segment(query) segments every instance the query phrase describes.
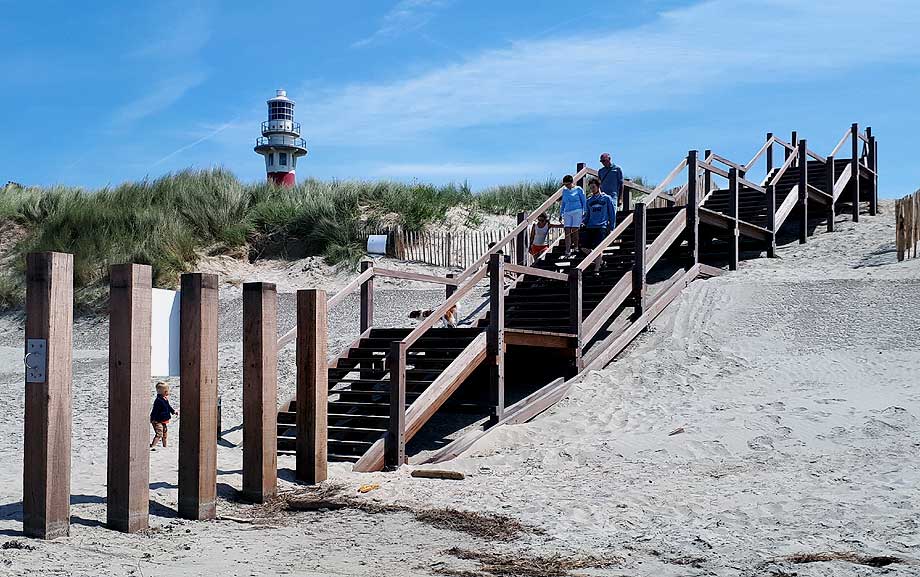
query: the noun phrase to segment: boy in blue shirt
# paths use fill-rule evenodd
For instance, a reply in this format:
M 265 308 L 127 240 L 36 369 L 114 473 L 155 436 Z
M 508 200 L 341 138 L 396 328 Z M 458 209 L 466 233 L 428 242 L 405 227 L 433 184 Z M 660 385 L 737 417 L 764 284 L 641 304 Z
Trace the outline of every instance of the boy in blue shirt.
M 616 208 L 613 198 L 601 191 L 599 179 L 592 179 L 589 183 L 589 190 L 591 194 L 587 199 L 587 208 L 584 221 L 586 241 L 586 249 L 592 250 L 598 246 L 610 233 L 616 227 Z M 599 256 L 595 261 L 594 273 L 598 275 L 603 263 L 603 257 Z
M 161 381 L 156 384 L 157 399 L 155 399 L 150 416 L 151 422 L 155 435 L 150 445 L 151 449 L 155 447 L 157 443 L 161 441 L 163 447 L 167 447 L 168 426 L 172 415 L 178 415 L 178 412 L 173 409 L 170 404 L 168 399 L 170 392 L 169 385 L 165 382 Z
M 585 195 L 582 188 L 574 185 L 574 179 L 572 175 L 567 175 L 562 179 L 563 187 L 560 211 L 563 221 L 565 237 L 566 255 L 574 255 L 579 250 L 579 231 L 582 224 L 587 206 Z

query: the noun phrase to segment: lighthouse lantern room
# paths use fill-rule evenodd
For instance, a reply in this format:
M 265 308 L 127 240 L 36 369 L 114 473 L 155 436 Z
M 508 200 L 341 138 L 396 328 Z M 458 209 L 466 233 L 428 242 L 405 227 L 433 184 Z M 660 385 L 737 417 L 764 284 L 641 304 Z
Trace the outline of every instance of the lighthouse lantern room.
M 287 98 L 285 90 L 277 90 L 275 97 L 268 100 L 268 120 L 262 123 L 262 137 L 258 138 L 254 150 L 264 157 L 268 180 L 278 185 L 290 187 L 294 186 L 297 159 L 307 154 L 306 143 L 300 136 L 301 131 L 300 123 L 294 121 L 294 101 Z

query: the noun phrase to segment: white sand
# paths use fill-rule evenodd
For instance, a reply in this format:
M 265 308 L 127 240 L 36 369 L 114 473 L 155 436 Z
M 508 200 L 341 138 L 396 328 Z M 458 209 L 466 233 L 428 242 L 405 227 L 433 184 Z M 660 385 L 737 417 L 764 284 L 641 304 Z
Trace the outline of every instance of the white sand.
M 442 553 L 450 546 L 515 554 L 580 553 L 623 557 L 623 563 L 606 569 L 580 570 L 581 574 L 661 576 L 710 575 L 920 575 L 920 565 L 905 564 L 876 568 L 841 561 L 794 564 L 774 560 L 788 554 L 842 551 L 920 559 L 918 438 L 920 434 L 920 260 L 895 263 L 892 205 L 884 202 L 882 214 L 855 225 L 841 220 L 838 234 L 817 234 L 806 246 L 783 246 L 779 259 L 746 261 L 738 272 L 694 284 L 610 368 L 584 376 L 567 399 L 531 423 L 497 430 L 445 467 L 466 472 L 465 481 L 414 479 L 406 468 L 394 474 L 359 475 L 338 464 L 331 469 L 333 479 L 351 486 L 378 481 L 382 487 L 364 498 L 420 506 L 444 506 L 509 515 L 547 531 L 502 545 L 422 525 L 406 514 L 369 515 L 355 512 L 303 513 L 277 520 L 273 529 L 224 521 L 201 523 L 175 520 L 175 447 L 151 454 L 152 524 L 158 529 L 147 535 L 125 536 L 98 526 L 105 519 L 105 351 L 75 351 L 75 371 L 81 383 L 75 389 L 72 536 L 52 543 L 28 541 L 36 550 L 0 550 L 0 575 L 21 575 L 30 570 L 63 575 L 431 575 L 435 569 L 476 569 L 476 565 Z M 22 381 L 19 363 L 20 347 L 0 347 L 0 400 L 6 414 L 0 425 L 0 540 L 21 539 Z M 219 452 L 221 493 L 228 496 L 239 485 L 240 447 L 222 447 Z M 221 500 L 221 515 L 246 516 L 247 507 Z M 236 361 L 234 346 L 222 350 L 223 366 Z M 17 332 L 7 319 L 0 336 Z

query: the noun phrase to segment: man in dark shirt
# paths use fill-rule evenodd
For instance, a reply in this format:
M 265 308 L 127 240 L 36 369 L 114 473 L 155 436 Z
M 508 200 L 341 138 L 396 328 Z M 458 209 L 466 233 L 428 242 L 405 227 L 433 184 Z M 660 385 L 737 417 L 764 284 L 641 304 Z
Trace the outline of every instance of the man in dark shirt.
M 623 191 L 623 176 L 622 171 L 619 167 L 612 163 L 611 154 L 604 152 L 600 157 L 600 162 L 603 166 L 598 171 L 598 176 L 601 191 L 611 197 L 615 206 L 618 206 L 621 195 Z

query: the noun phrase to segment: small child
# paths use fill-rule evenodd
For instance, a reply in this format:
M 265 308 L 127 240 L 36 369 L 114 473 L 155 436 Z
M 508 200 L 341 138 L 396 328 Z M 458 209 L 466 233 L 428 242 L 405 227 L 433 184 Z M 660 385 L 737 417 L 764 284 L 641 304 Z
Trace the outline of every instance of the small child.
M 531 244 L 528 251 L 535 260 L 539 258 L 541 254 L 547 250 L 549 245 L 549 233 L 552 228 L 563 228 L 562 224 L 555 224 L 550 222 L 545 212 L 539 215 L 531 230 Z
M 173 409 L 168 400 L 170 390 L 169 385 L 165 382 L 161 381 L 156 384 L 157 399 L 155 399 L 151 413 L 151 422 L 155 435 L 149 447 L 154 448 L 158 441 L 162 440 L 162 446 L 167 447 L 168 425 L 170 421 L 171 415 L 178 415 L 178 412 Z

